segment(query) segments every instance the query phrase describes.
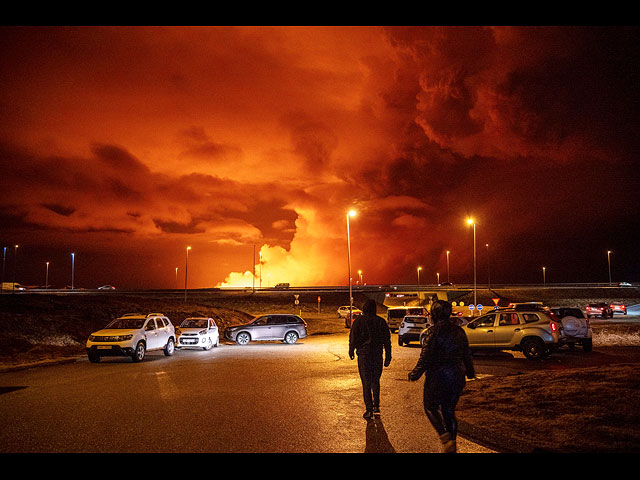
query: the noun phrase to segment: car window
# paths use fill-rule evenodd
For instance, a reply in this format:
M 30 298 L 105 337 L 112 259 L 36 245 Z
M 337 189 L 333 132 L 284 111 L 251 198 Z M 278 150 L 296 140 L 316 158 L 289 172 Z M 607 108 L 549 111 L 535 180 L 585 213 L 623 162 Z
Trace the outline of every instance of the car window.
M 154 319 L 149 319 L 145 327 L 146 332 L 147 331 L 151 331 L 156 329 Z
M 482 327 L 489 327 L 494 325 L 496 315 L 494 314 L 484 316 L 480 317 L 472 322 L 471 322 L 475 328 Z
M 264 317 L 260 317 L 253 322 L 253 325 L 266 325 L 269 317 L 262 316 Z
M 157 318 L 156 321 L 158 328 L 162 328 L 168 326 L 163 318 Z
M 520 322 L 517 314 L 512 312 L 513 313 L 500 313 L 499 326 L 518 325 Z
M 530 323 L 539 321 L 540 319 L 538 315 L 539 314 L 531 313 L 523 313 L 522 315 L 525 322 L 526 323 Z

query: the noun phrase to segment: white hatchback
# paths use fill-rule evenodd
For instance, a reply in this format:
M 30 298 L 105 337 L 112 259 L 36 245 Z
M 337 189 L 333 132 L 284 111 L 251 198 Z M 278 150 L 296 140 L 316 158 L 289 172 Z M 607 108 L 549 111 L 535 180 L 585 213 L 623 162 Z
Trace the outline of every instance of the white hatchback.
M 219 345 L 219 331 L 214 319 L 205 317 L 191 317 L 185 319 L 176 330 L 178 338 L 176 348 L 200 348 L 208 350 Z

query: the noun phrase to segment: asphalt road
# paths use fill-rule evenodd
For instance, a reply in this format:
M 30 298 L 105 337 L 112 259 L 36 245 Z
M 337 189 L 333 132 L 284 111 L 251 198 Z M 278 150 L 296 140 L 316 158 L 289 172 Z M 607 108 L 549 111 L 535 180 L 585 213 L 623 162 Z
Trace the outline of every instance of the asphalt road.
M 100 364 L 92 364 L 84 357 L 72 363 L 0 373 L 0 453 L 39 452 L 78 452 L 141 453 L 152 452 L 277 453 L 440 452 L 440 444 L 422 409 L 422 381 L 408 383 L 407 374 L 416 363 L 421 349 L 417 343 L 399 348 L 396 334 L 392 334 L 393 362 L 382 372 L 381 419 L 372 423 L 361 418 L 364 409 L 356 361 L 348 358 L 348 329 L 339 334 L 310 336 L 291 346 L 278 343 L 253 343 L 244 347 L 225 343 L 209 351 L 183 350 L 168 358 L 160 352 L 149 352 L 143 363 L 133 364 L 128 358 L 105 358 Z M 520 352 L 503 352 L 473 355 L 479 382 L 486 377 L 545 369 L 576 368 L 640 360 L 640 349 L 598 347 L 586 355 L 580 348 L 570 351 L 565 348 L 538 362 L 528 361 Z M 458 442 L 459 452 L 488 452 L 492 451 L 463 437 Z M 616 315 L 615 321 L 637 322 L 640 318 L 630 312 L 627 317 Z
M 408 383 L 407 372 L 415 365 L 420 348 L 394 346 L 393 360 L 382 376 L 381 417 L 376 423 L 362 419 L 364 409 L 356 362 L 348 358 L 348 330 L 343 334 L 307 337 L 294 345 L 275 343 L 256 343 L 243 347 L 226 343 L 209 351 L 182 350 L 167 358 L 160 352 L 149 352 L 143 363 L 135 364 L 125 358 L 104 359 L 100 364 L 91 364 L 85 358 L 74 363 L 9 372 L 0 374 L 0 408 L 2 413 L 0 452 L 84 452 L 137 453 L 156 452 L 277 453 L 440 452 L 440 444 L 422 409 L 422 382 Z M 459 452 L 486 452 L 491 451 L 460 437 Z

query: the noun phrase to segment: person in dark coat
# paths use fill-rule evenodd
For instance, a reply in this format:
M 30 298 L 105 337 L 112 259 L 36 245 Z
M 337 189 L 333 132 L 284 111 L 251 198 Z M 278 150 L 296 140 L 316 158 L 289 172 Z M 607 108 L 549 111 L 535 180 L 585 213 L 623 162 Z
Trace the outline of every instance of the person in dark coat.
M 388 367 L 391 361 L 391 349 L 390 332 L 386 321 L 376 314 L 376 302 L 370 299 L 366 301 L 362 309 L 363 313 L 353 321 L 349 338 L 349 356 L 353 361 L 355 352 L 358 357 L 358 367 L 363 389 L 363 395 L 366 410 L 363 417 L 367 419 L 380 415 L 380 382 L 383 366 Z
M 468 341 L 464 330 L 450 318 L 452 309 L 450 302 L 439 300 L 432 304 L 431 311 L 431 317 L 434 323 L 427 331 L 420 357 L 415 367 L 408 375 L 409 381 L 416 381 L 425 373 L 423 401 L 425 413 L 438 434 L 443 445 L 443 452 L 454 453 L 456 449 L 457 423 L 455 415 L 455 410 L 458 400 L 465 385 L 465 377 L 471 379 L 475 377 L 475 373 Z

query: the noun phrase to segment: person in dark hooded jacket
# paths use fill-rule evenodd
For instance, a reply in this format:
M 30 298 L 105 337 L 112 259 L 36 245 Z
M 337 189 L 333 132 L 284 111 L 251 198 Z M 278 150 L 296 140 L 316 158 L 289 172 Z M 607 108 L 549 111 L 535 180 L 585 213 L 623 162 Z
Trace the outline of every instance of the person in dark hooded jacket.
M 456 453 L 457 421 L 455 415 L 455 409 L 461 393 L 465 385 L 465 376 L 470 379 L 475 378 L 475 373 L 468 341 L 465 333 L 462 328 L 450 319 L 452 308 L 449 302 L 438 300 L 432 304 L 431 315 L 434 325 L 427 330 L 425 340 L 418 362 L 408 376 L 410 381 L 416 381 L 425 373 L 423 401 L 425 413 L 438 434 L 443 445 L 443 451 L 449 453 Z
M 355 352 L 358 357 L 358 367 L 363 389 L 363 395 L 366 410 L 363 417 L 367 419 L 380 415 L 380 380 L 383 368 L 389 366 L 391 359 L 391 349 L 390 332 L 386 321 L 376 314 L 376 302 L 370 299 L 366 301 L 362 309 L 363 313 L 353 321 L 349 338 L 349 356 L 353 361 Z

